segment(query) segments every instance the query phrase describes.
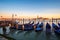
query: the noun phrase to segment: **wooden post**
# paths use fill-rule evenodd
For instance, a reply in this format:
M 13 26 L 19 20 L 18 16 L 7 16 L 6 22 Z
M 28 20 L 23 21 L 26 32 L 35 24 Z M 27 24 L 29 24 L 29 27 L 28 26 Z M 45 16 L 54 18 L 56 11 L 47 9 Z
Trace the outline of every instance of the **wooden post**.
M 22 25 L 22 30 L 24 30 L 24 25 Z
M 57 24 L 57 20 L 56 18 L 56 22 Z
M 18 24 L 16 24 L 16 29 L 18 29 Z
M 23 25 L 24 23 L 24 17 L 23 19 Z
M 30 23 L 30 18 L 29 21 Z
M 53 17 L 52 19 L 52 24 L 53 22 Z
M 36 25 L 34 25 L 34 31 L 36 29 Z
M 24 30 L 24 17 L 23 19 L 22 30 Z
M 12 20 L 11 27 L 15 26 L 14 25 L 13 20 L 14 22 L 14 14 L 12 14 Z

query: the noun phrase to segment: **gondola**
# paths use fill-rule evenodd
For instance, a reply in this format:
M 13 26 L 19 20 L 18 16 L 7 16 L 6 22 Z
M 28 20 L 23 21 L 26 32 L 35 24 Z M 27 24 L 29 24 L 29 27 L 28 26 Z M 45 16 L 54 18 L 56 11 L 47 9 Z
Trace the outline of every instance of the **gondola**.
M 51 27 L 49 23 L 47 23 L 46 26 L 46 33 L 51 33 Z
M 22 30 L 23 29 L 22 25 L 19 24 L 18 26 L 18 30 Z
M 58 30 L 59 29 L 57 25 L 53 23 L 52 22 L 52 27 L 56 30 Z
M 15 27 L 16 24 L 14 24 L 14 25 L 9 28 L 12 29 L 16 29 L 16 25 Z
M 52 23 L 52 27 L 54 28 L 54 32 L 57 34 L 60 34 L 60 30 L 58 26 L 56 24 Z
M 58 23 L 59 29 L 60 27 L 60 23 Z
M 36 30 L 36 32 L 44 30 L 43 29 L 43 23 L 39 24 L 39 22 L 36 26 L 35 32 Z
M 17 29 L 16 26 L 18 23 L 19 22 L 14 21 L 16 22 L 12 23 L 10 29 Z
M 34 23 L 35 22 L 32 23 L 24 24 L 24 31 L 29 31 L 34 29 L 33 25 Z

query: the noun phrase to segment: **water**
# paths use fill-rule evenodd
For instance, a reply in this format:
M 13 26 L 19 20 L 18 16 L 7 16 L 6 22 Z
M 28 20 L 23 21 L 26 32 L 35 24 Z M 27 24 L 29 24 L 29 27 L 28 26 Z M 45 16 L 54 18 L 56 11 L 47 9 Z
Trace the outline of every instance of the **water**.
M 0 28 L 0 34 L 3 34 L 3 28 Z
M 33 31 L 20 31 L 20 30 L 15 30 L 15 31 L 10 33 L 9 35 L 6 35 L 16 39 L 16 40 L 59 40 L 60 37 L 55 34 L 56 33 L 46 34 L 46 32 L 45 31 L 42 31 L 42 32 L 35 32 L 34 30 Z M 18 31 L 18 32 L 17 31 Z M 16 33 L 17 32 L 17 33 Z
M 52 30 L 52 22 L 46 21 L 48 22 L 45 21 L 44 24 L 43 31 L 39 32 L 35 32 L 34 30 L 30 31 L 26 31 L 18 30 L 13 29 L 9 31 L 8 29 L 9 32 L 8 35 L 5 35 L 13 38 L 15 38 L 17 40 L 60 40 L 60 35 L 55 34 Z M 49 22 L 50 26 L 51 24 L 51 29 L 52 33 L 51 34 L 47 34 L 45 30 L 46 30 L 46 23 Z M 3 31 L 1 27 L 0 29 L 0 33 L 3 34 Z M 58 24 L 54 21 L 54 22 L 56 25 Z M 60 20 L 58 20 L 59 21 L 60 23 Z

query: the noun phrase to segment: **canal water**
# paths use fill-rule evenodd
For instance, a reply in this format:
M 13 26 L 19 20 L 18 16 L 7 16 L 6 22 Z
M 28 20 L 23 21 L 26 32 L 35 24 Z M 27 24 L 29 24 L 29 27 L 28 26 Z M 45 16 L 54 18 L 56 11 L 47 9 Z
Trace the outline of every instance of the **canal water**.
M 47 34 L 46 31 L 46 23 L 49 21 L 45 22 L 44 23 L 43 31 L 37 32 L 33 31 L 35 30 L 30 31 L 26 31 L 18 30 L 14 29 L 8 30 L 9 32 L 6 36 L 12 37 L 13 38 L 17 40 L 60 40 L 60 35 L 55 34 L 52 30 L 52 22 L 49 22 L 49 23 L 51 26 L 51 33 Z M 1 27 L 0 30 L 0 34 L 3 34 L 3 31 Z M 54 23 L 57 25 L 57 23 L 55 21 Z M 59 20 L 59 22 L 60 22 L 60 21 Z

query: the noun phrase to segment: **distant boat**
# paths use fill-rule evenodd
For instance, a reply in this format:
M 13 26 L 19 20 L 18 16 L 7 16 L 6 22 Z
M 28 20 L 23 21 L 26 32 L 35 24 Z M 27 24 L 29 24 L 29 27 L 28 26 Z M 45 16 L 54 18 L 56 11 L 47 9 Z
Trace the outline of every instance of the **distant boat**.
M 37 23 L 35 31 L 38 32 L 38 31 L 42 31 L 43 29 L 43 23 L 39 24 L 40 23 Z
M 51 33 L 51 27 L 49 23 L 47 23 L 46 26 L 46 33 Z
M 52 23 L 52 27 L 54 28 L 54 32 L 57 34 L 60 34 L 60 30 L 58 26 L 56 24 Z

